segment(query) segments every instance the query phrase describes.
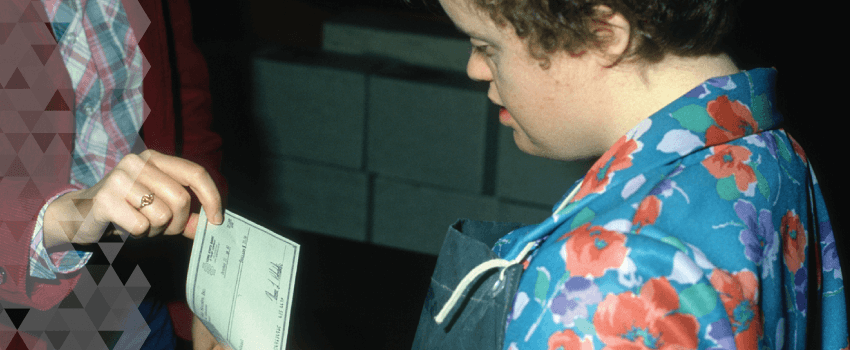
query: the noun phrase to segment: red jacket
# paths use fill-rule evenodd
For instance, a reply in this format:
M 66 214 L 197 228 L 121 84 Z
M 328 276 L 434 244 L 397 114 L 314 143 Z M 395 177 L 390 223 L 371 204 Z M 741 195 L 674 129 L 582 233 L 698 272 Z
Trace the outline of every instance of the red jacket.
M 0 305 L 7 301 L 46 310 L 58 304 L 74 287 L 78 278 L 72 274 L 46 284 L 28 277 L 29 244 L 38 212 L 50 197 L 68 188 L 71 153 L 63 144 L 71 145 L 74 131 L 72 85 L 59 53 L 55 51 L 44 66 L 44 79 L 24 79 L 34 83 L 26 88 L 9 77 L 8 72 L 32 70 L 32 62 L 26 59 L 16 60 L 18 56 L 26 57 L 46 45 L 56 45 L 55 39 L 40 19 L 34 18 L 40 25 L 0 23 L 0 74 L 0 193 L 0 266 L 5 272 L 5 281 L 0 286 Z M 202 165 L 210 172 L 224 199 L 226 192 L 226 184 L 219 170 L 221 159 L 221 138 L 211 130 L 211 106 L 206 63 L 192 40 L 190 13 L 187 1 L 139 0 L 124 0 L 124 5 L 137 38 L 141 32 L 140 48 L 147 61 L 143 93 L 149 112 L 141 130 L 147 147 L 166 154 L 177 155 Z M 28 0 L 0 0 L 0 22 L 8 22 L 7 17 L 16 15 L 45 18 L 44 10 Z M 59 133 L 43 157 L 38 141 Z M 47 111 L 39 118 L 28 112 L 22 119 L 16 111 Z M 4 44 L 4 31 L 11 33 Z M 15 67 L 2 66 L 14 61 Z M 56 90 L 64 99 L 56 99 Z M 11 164 L 7 171 L 3 164 Z M 17 26 L 16 30 L 5 30 Z

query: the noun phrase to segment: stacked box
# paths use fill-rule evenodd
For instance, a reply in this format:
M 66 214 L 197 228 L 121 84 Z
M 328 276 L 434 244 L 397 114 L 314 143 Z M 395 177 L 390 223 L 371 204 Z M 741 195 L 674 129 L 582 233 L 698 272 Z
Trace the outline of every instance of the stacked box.
M 366 83 L 368 73 L 373 65 L 357 58 L 323 53 L 277 51 L 260 54 L 253 61 L 255 128 L 251 134 L 256 135 L 258 146 L 273 155 L 293 157 L 358 169 L 362 168 L 365 121 Z
M 514 143 L 511 129 L 498 126 L 496 109 L 487 97 L 487 83 L 474 83 L 465 75 L 468 41 L 449 26 L 393 20 L 360 13 L 331 20 L 324 25 L 324 52 L 267 50 L 256 55 L 253 61 L 254 115 L 249 132 L 254 158 L 241 161 L 250 165 L 232 172 L 239 176 L 231 182 L 252 190 L 241 194 L 243 204 L 265 211 L 265 217 L 276 225 L 430 254 L 438 253 L 448 226 L 460 218 L 517 222 L 535 225 L 550 216 L 552 207 L 593 162 L 559 162 L 523 154 Z
M 375 181 L 373 194 L 374 198 L 374 208 L 372 234 L 372 241 L 378 244 L 430 254 L 438 254 L 448 227 L 460 218 L 492 221 L 497 219 L 498 205 L 496 199 L 487 196 L 463 194 L 384 177 L 378 177 Z
M 485 155 L 487 139 L 487 121 L 490 104 L 483 86 L 472 84 L 461 75 L 427 71 L 404 70 L 404 74 L 397 72 L 374 76 L 370 79 L 367 151 L 367 170 L 386 176 L 401 178 L 470 193 L 480 193 L 484 187 Z
M 263 185 L 264 191 L 257 191 L 255 200 L 258 206 L 265 206 L 266 219 L 279 225 L 312 232 L 316 232 L 359 241 L 366 241 L 368 198 L 368 175 L 362 172 L 314 164 L 304 163 L 289 160 L 272 158 L 266 161 L 255 180 Z
M 468 59 L 469 41 L 452 26 L 446 23 L 408 19 L 403 20 L 370 13 L 356 12 L 341 15 L 326 22 L 323 27 L 323 50 L 354 55 L 377 56 L 403 62 L 412 65 L 459 72 L 465 72 Z

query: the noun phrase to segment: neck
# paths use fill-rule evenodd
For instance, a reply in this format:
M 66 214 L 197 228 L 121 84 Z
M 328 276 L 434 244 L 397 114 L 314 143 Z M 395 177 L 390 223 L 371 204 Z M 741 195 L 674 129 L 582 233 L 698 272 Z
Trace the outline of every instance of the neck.
M 646 65 L 624 62 L 622 67 L 616 66 L 612 68 L 612 78 L 616 79 L 617 83 L 627 87 L 625 95 L 614 96 L 612 100 L 617 102 L 612 110 L 614 122 L 613 127 L 610 131 L 608 141 L 611 146 L 616 140 L 641 121 L 682 96 L 707 79 L 734 74 L 740 71 L 727 54 L 720 55 L 689 58 L 670 56 L 655 64 Z

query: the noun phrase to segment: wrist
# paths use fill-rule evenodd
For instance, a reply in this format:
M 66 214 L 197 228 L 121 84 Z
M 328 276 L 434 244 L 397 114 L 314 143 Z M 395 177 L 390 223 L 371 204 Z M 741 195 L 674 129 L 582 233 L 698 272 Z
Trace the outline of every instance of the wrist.
M 75 195 L 78 191 L 74 191 L 59 196 L 48 205 L 43 218 L 43 241 L 45 248 L 49 249 L 61 245 L 71 243 L 82 222 L 82 217 L 77 209 L 73 206 Z

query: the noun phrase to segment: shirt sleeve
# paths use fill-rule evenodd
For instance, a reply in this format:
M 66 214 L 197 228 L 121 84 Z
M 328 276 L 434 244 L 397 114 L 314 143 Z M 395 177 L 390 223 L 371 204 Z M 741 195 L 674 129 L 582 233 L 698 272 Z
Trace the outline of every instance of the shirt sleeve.
M 31 249 L 29 259 L 29 275 L 32 277 L 50 280 L 57 278 L 56 274 L 65 274 L 75 272 L 84 266 L 92 255 L 92 253 L 69 250 L 49 253 L 43 243 L 43 231 L 44 217 L 48 206 L 60 196 L 73 191 L 72 189 L 63 191 L 49 199 L 39 212 L 34 228 L 30 245 Z
M 14 150 L 7 155 L 12 164 L 0 177 L 0 261 L 0 265 L 6 276 L 0 285 L 0 302 L 9 302 L 46 310 L 58 304 L 76 285 L 79 275 L 60 275 L 54 280 L 46 281 L 30 277 L 29 269 L 32 236 L 36 231 L 34 227 L 40 211 L 48 199 L 63 191 L 74 187 L 69 183 L 72 143 L 75 133 L 73 85 L 60 55 L 53 54 L 45 61 L 13 60 L 12 67 L 16 71 L 37 73 L 40 78 L 17 91 L 25 96 L 44 96 L 44 98 L 17 98 L 10 100 L 6 90 L 0 90 L 6 101 L 13 101 L 14 110 L 0 118 L 0 138 L 3 150 Z M 34 45 L 56 45 L 56 41 L 42 20 L 18 22 L 12 36 L 7 39 L 0 56 L 5 59 L 16 53 L 31 52 Z M 29 2 L 14 1 L 0 1 L 0 13 L 6 13 L 7 9 L 21 8 Z M 44 111 L 44 113 L 29 112 L 41 116 L 38 123 L 31 124 L 15 111 Z M 41 6 L 30 6 L 42 18 L 46 17 Z M 6 139 L 11 136 L 17 140 L 26 142 L 10 144 Z M 43 64 L 43 71 L 35 71 L 34 63 Z M 16 67 L 14 62 L 19 62 L 20 69 Z M 26 36 L 20 33 L 33 33 Z

